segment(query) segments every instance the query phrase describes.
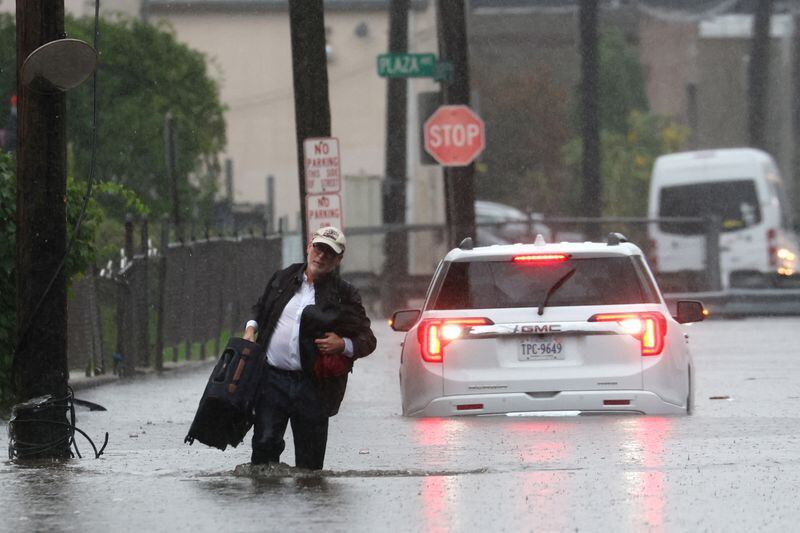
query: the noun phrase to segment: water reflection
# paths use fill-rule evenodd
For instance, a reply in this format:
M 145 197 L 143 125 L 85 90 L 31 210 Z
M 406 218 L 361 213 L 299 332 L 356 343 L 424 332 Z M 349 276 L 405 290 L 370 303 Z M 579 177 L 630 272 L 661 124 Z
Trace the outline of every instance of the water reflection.
M 662 531 L 664 527 L 665 489 L 664 458 L 665 444 L 672 428 L 673 420 L 665 417 L 638 417 L 622 420 L 623 435 L 630 436 L 625 441 L 623 446 L 626 461 L 630 461 L 632 469 L 639 466 L 638 470 L 629 470 L 623 474 L 629 493 L 637 496 L 636 501 L 642 505 L 632 511 L 635 518 L 638 514 L 651 531 Z
M 456 424 L 457 420 L 441 418 L 426 418 L 422 419 L 414 420 L 414 435 L 417 443 L 426 446 L 442 446 L 448 443 L 457 431 Z
M 445 478 L 440 476 L 425 478 L 422 483 L 421 495 L 422 499 L 423 518 L 426 531 L 434 533 L 449 531 L 449 520 L 446 515 L 447 499 Z
M 418 458 L 421 462 L 416 466 L 426 469 L 436 469 L 454 464 L 454 458 L 464 446 L 465 443 L 461 442 L 465 437 L 467 422 L 460 419 L 429 418 L 413 420 L 413 438 L 416 444 L 423 446 L 422 454 Z M 472 435 L 467 438 L 476 438 Z
M 512 444 L 520 450 L 520 458 L 523 463 L 542 464 L 558 462 L 568 458 L 568 451 L 567 444 L 569 440 L 566 435 L 573 426 L 567 423 L 549 420 L 515 420 L 510 426 L 513 437 Z M 540 440 L 543 436 L 547 436 L 546 440 Z
M 554 531 L 566 531 L 570 523 L 571 517 L 567 510 L 567 506 L 571 503 L 569 495 L 568 478 L 568 473 L 562 469 L 552 471 L 534 471 L 521 474 L 521 493 L 518 497 L 518 509 L 515 510 L 518 516 L 529 515 L 534 516 L 541 513 L 547 513 L 547 529 Z
M 38 531 L 49 530 L 64 522 L 64 518 L 78 512 L 81 507 L 79 502 L 73 501 L 76 497 L 73 479 L 77 470 L 79 475 L 85 475 L 71 466 L 69 461 L 61 462 L 28 462 L 16 464 L 7 463 L 14 471 L 5 475 L 2 482 L 3 492 L 8 491 L 11 501 L 18 503 L 4 509 L 2 523 L 17 531 Z
M 509 426 L 513 444 L 520 449 L 520 460 L 528 467 L 547 467 L 568 459 L 570 454 L 570 435 L 574 429 L 574 422 L 570 423 L 549 419 L 517 419 Z M 569 516 L 565 508 L 565 500 L 563 496 L 567 491 L 567 473 L 563 470 L 538 470 L 520 474 L 520 492 L 516 497 L 518 502 L 516 511 L 521 514 L 529 514 L 538 511 L 547 512 L 549 526 L 557 530 L 563 530 L 569 525 Z

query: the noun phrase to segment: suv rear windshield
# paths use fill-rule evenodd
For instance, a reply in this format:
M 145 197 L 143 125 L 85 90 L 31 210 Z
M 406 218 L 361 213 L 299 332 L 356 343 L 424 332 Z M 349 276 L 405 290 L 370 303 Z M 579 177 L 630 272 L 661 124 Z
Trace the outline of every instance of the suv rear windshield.
M 574 268 L 575 273 L 550 295 L 547 306 L 569 306 L 658 303 L 659 299 L 655 288 L 645 274 L 643 264 L 630 257 L 609 257 L 605 258 L 572 258 L 556 265 L 537 265 L 513 263 L 509 261 L 459 262 L 450 263 L 432 310 L 538 307 L 542 303 L 548 290 L 561 278 Z
M 743 179 L 667 187 L 663 188 L 660 193 L 659 206 L 659 217 L 693 217 L 717 215 L 721 221 L 720 231 L 734 231 L 760 223 L 761 215 L 757 194 L 753 180 Z M 667 233 L 687 235 L 695 235 L 705 233 L 704 223 L 661 222 L 660 229 Z

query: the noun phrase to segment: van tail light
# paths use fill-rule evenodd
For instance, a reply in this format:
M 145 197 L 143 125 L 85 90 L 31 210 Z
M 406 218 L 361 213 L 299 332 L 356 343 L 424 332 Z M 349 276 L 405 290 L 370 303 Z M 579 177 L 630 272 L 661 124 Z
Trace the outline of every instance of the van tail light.
M 443 351 L 445 346 L 452 341 L 461 337 L 470 326 L 493 325 L 492 321 L 487 318 L 478 317 L 471 318 L 425 319 L 421 321 L 417 332 L 421 350 L 422 359 L 427 362 L 440 364 L 443 360 Z
M 777 267 L 778 253 L 776 242 L 777 231 L 773 228 L 769 228 L 767 232 L 768 254 L 768 263 L 770 267 Z
M 637 313 L 597 314 L 589 318 L 589 322 L 618 322 L 625 333 L 629 334 L 641 341 L 641 356 L 650 356 L 662 354 L 667 326 L 665 317 L 660 312 L 641 312 Z

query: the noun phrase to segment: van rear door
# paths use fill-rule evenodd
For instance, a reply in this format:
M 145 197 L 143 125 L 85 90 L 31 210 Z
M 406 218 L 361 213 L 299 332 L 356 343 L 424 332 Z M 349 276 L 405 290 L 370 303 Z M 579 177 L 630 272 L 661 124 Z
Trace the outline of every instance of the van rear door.
M 765 270 L 766 256 L 765 238 L 766 234 L 762 221 L 761 205 L 754 180 L 745 178 L 680 185 L 662 188 L 659 197 L 659 217 L 718 217 L 720 224 L 720 265 L 723 273 L 739 270 Z M 702 222 L 660 222 L 659 229 L 666 235 L 659 249 L 659 267 L 664 271 L 692 270 L 705 265 L 705 243 L 706 227 Z

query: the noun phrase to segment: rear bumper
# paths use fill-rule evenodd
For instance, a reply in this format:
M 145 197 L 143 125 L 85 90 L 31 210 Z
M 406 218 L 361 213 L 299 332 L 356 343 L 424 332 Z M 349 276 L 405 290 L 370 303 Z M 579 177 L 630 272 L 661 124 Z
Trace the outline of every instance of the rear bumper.
M 415 417 L 440 417 L 525 412 L 576 411 L 590 413 L 612 412 L 616 413 L 623 412 L 658 415 L 673 414 L 686 414 L 686 407 L 668 403 L 655 393 L 644 391 L 626 391 L 564 391 L 546 395 L 533 395 L 518 393 L 450 396 L 435 398 L 421 410 L 405 415 Z M 614 403 L 605 404 L 606 400 Z

